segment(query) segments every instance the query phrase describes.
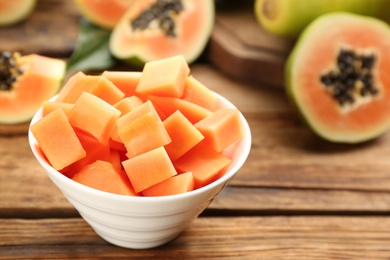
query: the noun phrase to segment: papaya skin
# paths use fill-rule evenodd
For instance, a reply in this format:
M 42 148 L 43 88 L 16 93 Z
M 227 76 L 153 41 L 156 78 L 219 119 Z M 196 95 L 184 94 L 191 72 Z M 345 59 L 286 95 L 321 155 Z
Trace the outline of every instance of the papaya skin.
M 305 27 L 316 18 L 324 14 L 332 12 L 349 12 L 384 19 L 389 19 L 390 11 L 390 1 L 384 0 L 325 0 L 312 0 L 308 1 L 296 0 L 255 0 L 254 6 L 254 10 L 258 23 L 267 31 L 273 34 L 294 39 L 298 37 Z
M 36 5 L 36 0 L 0 0 L 0 27 L 4 27 L 13 25 L 22 21 L 26 19 L 33 11 Z
M 385 69 L 390 63 L 389 59 L 390 55 L 387 47 L 390 43 L 390 26 L 381 20 L 375 18 L 348 13 L 333 13 L 323 15 L 315 20 L 304 30 L 287 60 L 285 67 L 285 83 L 287 95 L 292 103 L 296 108 L 304 123 L 316 134 L 325 140 L 337 143 L 359 143 L 368 141 L 376 138 L 388 131 L 390 128 L 390 118 L 387 116 L 390 112 L 390 107 L 387 100 L 390 98 L 388 79 L 385 75 L 381 75 Z M 345 44 L 344 36 L 354 29 L 360 33 L 363 31 L 369 31 L 376 35 L 377 39 L 381 39 L 380 42 L 370 41 L 370 48 L 374 48 L 378 55 L 379 62 L 375 79 L 383 86 L 382 95 L 376 99 L 371 103 L 366 104 L 358 110 L 354 110 L 349 114 L 345 114 L 341 110 L 337 110 L 335 105 L 329 106 L 329 102 L 321 102 L 329 97 L 321 94 L 314 106 L 307 100 L 313 96 L 313 89 L 317 87 L 322 87 L 320 81 L 313 83 L 308 75 L 321 75 L 322 71 L 311 71 L 317 65 L 312 63 L 306 66 L 306 73 L 305 70 L 305 63 L 312 52 L 312 54 L 324 51 L 316 45 L 320 42 L 327 42 L 327 46 L 331 45 L 332 50 Z M 345 32 L 340 32 L 341 38 L 333 38 L 331 43 L 324 32 L 332 28 L 336 28 Z M 354 40 L 352 44 L 347 42 L 353 48 L 359 49 L 360 42 Z M 331 116 L 331 121 L 325 120 L 321 115 Z M 335 56 L 331 56 L 328 60 L 332 63 Z M 306 81 L 306 87 L 301 83 Z M 332 116 L 337 116 L 337 120 Z M 317 113 L 320 109 L 321 114 Z

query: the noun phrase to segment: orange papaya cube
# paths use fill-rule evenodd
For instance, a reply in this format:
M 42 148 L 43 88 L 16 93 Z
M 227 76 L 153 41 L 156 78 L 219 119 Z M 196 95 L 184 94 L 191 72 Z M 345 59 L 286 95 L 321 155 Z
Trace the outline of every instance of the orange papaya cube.
M 135 90 L 142 75 L 142 72 L 138 71 L 104 71 L 101 75 L 105 77 L 109 80 L 122 91 L 125 95 L 125 97 L 129 97 L 137 94 Z
M 181 98 L 185 100 L 189 101 L 205 108 L 211 111 L 215 111 L 218 105 L 218 101 L 216 95 L 208 88 L 192 76 L 186 77 L 184 92 L 182 97 Z
M 114 104 L 114 107 L 121 111 L 121 116 L 133 110 L 137 107 L 143 104 L 143 102 L 139 97 L 135 96 L 129 96 L 131 97 L 126 97 Z
M 54 169 L 60 170 L 81 159 L 86 156 L 86 152 L 81 144 L 66 115 L 62 108 L 58 108 L 35 123 L 29 128 L 37 141 L 41 149 Z
M 108 103 L 113 105 L 118 102 L 124 97 L 124 93 L 105 77 L 99 75 L 95 76 L 86 75 L 82 72 L 78 72 L 68 80 L 59 93 L 56 99 L 58 101 L 69 103 L 75 103 L 80 96 L 84 92 L 88 92 L 104 100 Z
M 148 97 L 156 107 L 160 110 L 167 116 L 169 116 L 178 110 L 193 124 L 197 122 L 206 117 L 212 113 L 211 111 L 198 105 L 183 99 L 170 97 L 148 96 Z
M 147 101 L 132 111 L 121 117 L 117 121 L 117 130 L 119 136 L 126 148 L 128 157 L 130 158 L 140 154 L 167 144 L 172 141 L 155 109 L 150 101 Z
M 212 149 L 202 142 L 201 142 L 184 155 L 174 162 L 174 166 L 178 172 L 185 172 L 192 171 L 194 177 L 196 189 L 207 185 L 218 179 L 221 175 L 222 171 L 231 163 L 231 160 L 222 154 Z
M 142 195 L 145 196 L 165 196 L 178 194 L 188 192 L 194 190 L 195 186 L 194 180 L 193 176 L 191 172 L 187 172 L 185 173 L 179 174 L 172 177 L 153 186 L 142 191 Z
M 68 79 L 62 88 L 59 92 L 58 95 L 55 100 L 59 102 L 71 103 L 75 103 L 80 94 L 86 90 L 88 85 L 87 82 L 87 77 L 83 72 L 79 71 Z
M 146 63 L 143 69 L 141 78 L 136 88 L 136 92 L 145 95 L 169 96 L 174 97 L 181 97 L 183 93 L 185 80 L 189 74 L 190 70 L 186 61 L 182 55 L 177 55 L 179 56 L 175 56 L 163 59 L 151 61 Z
M 61 107 L 67 116 L 68 116 L 74 105 L 69 103 L 54 101 L 43 101 L 42 106 L 42 115 L 45 116 L 56 109 L 56 108 Z
M 127 97 L 123 99 L 115 104 L 114 103 L 114 107 L 120 111 L 121 111 L 121 116 L 122 116 L 133 110 L 137 107 L 143 104 L 142 100 L 139 97 L 135 96 L 130 96 L 132 97 Z M 111 137 L 114 141 L 118 142 L 122 142 L 117 132 L 116 124 L 115 123 L 115 128 Z
M 231 109 L 223 108 L 216 111 L 207 117 L 200 121 L 195 124 L 195 127 L 205 136 L 204 142 L 218 152 L 222 152 L 228 146 L 243 137 L 244 132 L 240 117 L 239 111 L 236 109 Z
M 95 189 L 116 194 L 134 196 L 138 195 L 134 191 L 129 180 L 126 175 L 115 169 L 111 163 L 104 161 L 98 160 L 86 166 L 80 171 L 74 175 L 72 179 L 77 182 Z
M 146 189 L 171 177 L 176 175 L 177 173 L 168 155 L 163 147 L 157 148 L 128 159 L 122 162 L 125 171 L 128 176 L 133 187 L 136 193 L 139 193 Z
M 201 141 L 204 137 L 185 116 L 178 110 L 173 114 L 163 121 L 164 126 L 168 133 L 172 141 L 164 146 L 171 160 L 174 161 L 184 154 Z
M 108 103 L 96 96 L 87 92 L 83 92 L 78 99 L 75 104 L 69 116 L 69 121 L 71 125 L 75 128 L 85 132 L 94 137 L 100 142 L 104 144 L 108 142 L 111 136 L 115 126 L 116 122 L 120 115 L 120 111 L 118 110 Z
M 98 160 L 110 161 L 110 147 L 108 143 L 103 145 L 98 141 L 94 138 L 90 136 L 80 132 L 76 132 L 76 134 L 86 152 L 86 156 L 70 165 L 63 171 L 61 171 L 63 174 L 71 178 L 85 166 L 94 162 Z

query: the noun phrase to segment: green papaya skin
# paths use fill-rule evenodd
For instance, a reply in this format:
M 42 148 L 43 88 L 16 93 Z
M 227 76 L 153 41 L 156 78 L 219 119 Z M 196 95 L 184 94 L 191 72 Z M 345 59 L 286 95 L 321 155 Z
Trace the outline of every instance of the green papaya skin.
M 254 11 L 259 24 L 267 31 L 273 34 L 285 37 L 297 38 L 304 28 L 312 21 L 319 16 L 331 12 L 349 12 L 362 15 L 371 16 L 382 19 L 390 19 L 390 1 L 386 0 L 255 0 L 254 7 Z

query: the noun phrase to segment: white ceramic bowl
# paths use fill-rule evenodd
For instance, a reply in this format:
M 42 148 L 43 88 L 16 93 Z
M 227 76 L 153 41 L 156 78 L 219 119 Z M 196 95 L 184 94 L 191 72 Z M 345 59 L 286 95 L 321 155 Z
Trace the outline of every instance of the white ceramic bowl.
M 128 248 L 139 249 L 156 247 L 164 244 L 174 239 L 211 203 L 214 198 L 229 182 L 243 165 L 247 158 L 251 147 L 251 135 L 248 123 L 240 114 L 245 133 L 243 139 L 227 148 L 224 153 L 232 159 L 232 163 L 224 176 L 209 185 L 187 193 L 169 196 L 153 197 L 136 197 L 112 194 L 91 188 L 78 183 L 68 178 L 50 166 L 42 154 L 34 137 L 30 130 L 28 134 L 30 146 L 34 155 L 52 181 L 62 192 L 67 199 L 78 211 L 85 221 L 89 223 L 98 235 L 107 241 L 115 245 Z M 231 103 L 220 95 L 216 94 L 223 107 L 236 108 Z M 31 124 L 36 122 L 43 116 L 41 108 L 32 119 Z

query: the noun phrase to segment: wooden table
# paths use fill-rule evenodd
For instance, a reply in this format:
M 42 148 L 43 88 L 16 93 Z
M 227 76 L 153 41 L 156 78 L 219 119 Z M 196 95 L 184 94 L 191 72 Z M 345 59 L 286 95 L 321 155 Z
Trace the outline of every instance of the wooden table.
M 229 76 L 208 61 L 191 65 L 192 74 L 207 86 L 231 100 L 243 113 L 249 122 L 252 132 L 253 141 L 251 153 L 245 165 L 227 188 L 218 196 L 204 213 L 197 219 L 176 239 L 167 245 L 147 250 L 131 250 L 111 245 L 98 237 L 51 182 L 34 158 L 29 148 L 26 134 L 0 136 L 0 259 L 76 259 L 80 258 L 97 259 L 135 259 L 198 259 L 221 258 L 252 259 L 390 259 L 390 132 L 371 142 L 358 145 L 345 145 L 329 143 L 318 138 L 304 125 L 286 97 L 283 88 L 274 88 L 258 82 L 244 80 Z M 1 30 L 0 49 L 22 48 L 25 52 L 32 51 L 66 57 L 71 52 L 77 33 L 78 15 L 69 1 L 41 0 L 29 23 Z M 51 37 L 50 43 L 43 39 L 42 32 Z M 23 44 L 19 41 L 23 35 L 30 35 Z M 61 10 L 64 14 L 53 14 L 54 9 Z M 67 25 L 66 30 L 59 30 L 65 21 Z M 50 24 L 43 22 L 49 18 L 54 20 Z M 41 26 L 35 28 L 32 21 Z

